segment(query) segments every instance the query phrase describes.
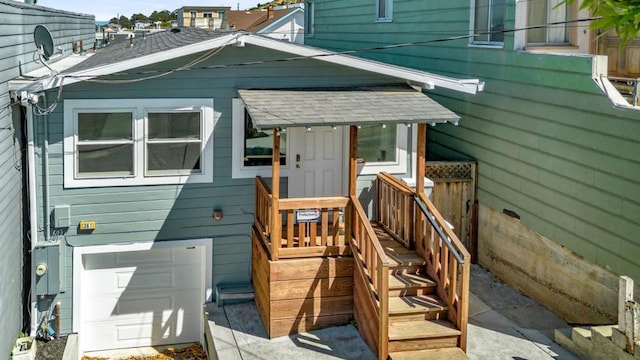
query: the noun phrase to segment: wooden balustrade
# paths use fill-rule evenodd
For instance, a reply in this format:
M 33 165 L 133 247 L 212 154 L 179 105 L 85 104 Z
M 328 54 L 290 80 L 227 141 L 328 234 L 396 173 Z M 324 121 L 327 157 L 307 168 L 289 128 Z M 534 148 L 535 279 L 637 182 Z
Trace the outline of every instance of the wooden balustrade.
M 366 283 L 364 287 L 368 297 L 364 299 L 358 299 L 357 303 L 363 305 L 368 304 L 375 309 L 376 318 L 360 319 L 360 321 L 366 321 L 371 324 L 369 328 L 377 329 L 378 333 L 375 337 L 377 341 L 376 347 L 380 356 L 386 358 L 388 344 L 389 290 L 389 262 L 365 212 L 356 196 L 351 196 L 352 210 L 352 247 L 357 269 Z
M 414 219 L 414 209 L 413 190 L 407 186 L 398 179 L 385 173 L 380 173 L 376 180 L 377 202 L 377 218 L 385 230 L 395 237 L 408 248 L 413 248 Z
M 425 261 L 427 265 L 427 272 L 438 284 L 438 296 L 447 303 L 449 309 L 448 314 L 449 320 L 456 325 L 461 332 L 460 347 L 465 351 L 467 330 L 470 273 L 470 254 L 443 218 L 437 209 L 423 193 L 417 194 L 414 190 L 398 179 L 386 173 L 379 173 L 377 183 L 380 198 L 378 214 L 378 219 L 387 230 L 400 237 L 410 232 L 404 227 L 407 219 L 413 222 L 413 235 L 415 250 Z M 413 199 L 415 195 L 425 206 L 425 212 L 420 208 L 419 203 Z M 411 206 L 407 206 L 408 197 L 411 197 Z M 411 246 L 409 239 L 401 241 Z
M 261 177 L 256 177 L 256 205 L 255 226 L 271 259 L 345 255 L 350 254 L 351 250 L 348 245 L 348 239 L 345 235 L 345 215 L 349 206 L 349 197 L 303 198 L 296 198 L 280 199 L 278 203 L 278 216 L 273 217 L 271 190 Z M 305 219 L 296 218 L 296 213 L 302 211 L 311 215 Z M 278 228 L 283 229 L 280 237 L 273 236 L 272 231 Z M 280 241 L 272 241 L 278 237 Z

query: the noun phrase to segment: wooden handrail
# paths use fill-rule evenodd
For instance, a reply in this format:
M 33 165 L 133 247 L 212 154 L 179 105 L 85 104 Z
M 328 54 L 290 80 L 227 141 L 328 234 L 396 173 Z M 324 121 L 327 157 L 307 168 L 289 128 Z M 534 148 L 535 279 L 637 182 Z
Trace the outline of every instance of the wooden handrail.
M 372 245 L 377 253 L 381 260 L 381 264 L 385 266 L 389 266 L 389 261 L 380 243 L 377 238 L 369 220 L 364 210 L 357 197 L 353 196 L 352 195 L 351 199 L 353 207 L 358 218 L 361 219 L 366 230 L 368 236 L 372 239 L 377 240 L 372 242 Z
M 295 210 L 299 209 L 320 208 L 342 208 L 346 207 L 349 201 L 349 197 L 323 197 L 321 198 L 292 198 L 280 199 L 279 210 Z

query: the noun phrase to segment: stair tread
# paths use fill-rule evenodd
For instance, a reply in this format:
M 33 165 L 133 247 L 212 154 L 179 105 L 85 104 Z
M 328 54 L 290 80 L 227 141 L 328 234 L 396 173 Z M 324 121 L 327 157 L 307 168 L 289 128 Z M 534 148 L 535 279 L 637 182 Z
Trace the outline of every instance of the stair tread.
M 438 349 L 423 350 L 409 351 L 395 352 L 389 354 L 390 359 L 395 360 L 463 360 L 467 360 L 469 359 L 465 353 L 459 348 L 442 348 Z
M 435 311 L 443 311 L 448 309 L 448 307 L 439 297 L 432 295 L 419 295 L 415 296 L 389 297 L 389 315 L 407 314 L 418 313 L 423 313 Z
M 437 285 L 434 281 L 423 275 L 417 274 L 391 274 L 389 277 L 389 289 L 391 290 L 413 288 L 423 288 L 436 287 Z
M 388 334 L 390 341 L 400 340 L 421 339 L 448 337 L 457 336 L 461 333 L 451 322 L 442 320 L 423 320 L 419 321 L 411 321 L 390 323 L 389 326 L 389 334 Z

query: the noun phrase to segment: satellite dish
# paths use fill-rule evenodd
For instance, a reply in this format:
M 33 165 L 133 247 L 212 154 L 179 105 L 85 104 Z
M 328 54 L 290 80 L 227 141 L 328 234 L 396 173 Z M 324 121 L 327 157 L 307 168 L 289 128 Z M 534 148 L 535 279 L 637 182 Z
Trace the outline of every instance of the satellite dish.
M 37 25 L 34 30 L 34 40 L 35 44 L 39 51 L 41 51 L 42 56 L 45 60 L 49 60 L 54 51 L 53 39 L 51 33 L 48 28 L 43 25 Z

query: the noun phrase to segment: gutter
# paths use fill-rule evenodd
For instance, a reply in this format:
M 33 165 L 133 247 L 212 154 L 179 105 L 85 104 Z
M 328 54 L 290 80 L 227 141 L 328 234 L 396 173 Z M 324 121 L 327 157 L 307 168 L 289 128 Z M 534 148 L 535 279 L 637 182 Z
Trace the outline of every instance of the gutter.
M 38 237 L 37 190 L 35 166 L 35 150 L 36 134 L 34 130 L 34 120 L 32 104 L 25 98 L 22 105 L 26 108 L 27 126 L 27 135 L 28 149 L 27 147 L 28 160 L 27 175 L 29 199 L 30 225 L 31 252 L 33 253 Z M 37 328 L 38 327 L 36 302 L 34 297 L 36 292 L 36 278 L 35 271 L 31 271 L 31 282 L 30 287 L 31 301 L 31 334 L 36 334 Z M 32 255 L 31 265 L 34 265 L 34 260 Z

